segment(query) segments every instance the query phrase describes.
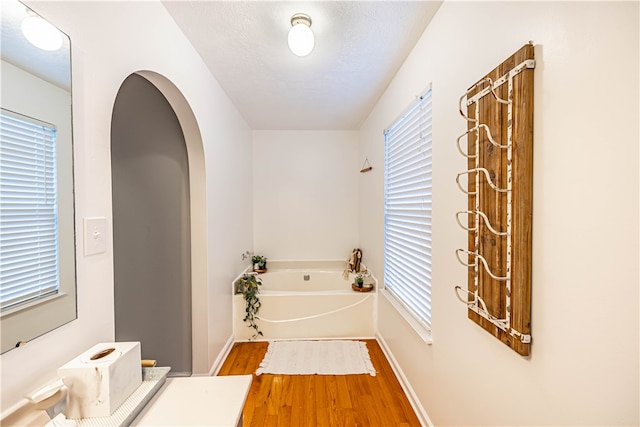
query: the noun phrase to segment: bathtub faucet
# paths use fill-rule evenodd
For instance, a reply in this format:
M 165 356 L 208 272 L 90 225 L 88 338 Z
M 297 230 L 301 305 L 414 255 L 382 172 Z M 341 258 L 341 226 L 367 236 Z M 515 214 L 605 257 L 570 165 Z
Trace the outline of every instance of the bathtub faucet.
M 242 255 L 242 260 L 245 261 L 247 259 L 251 258 L 253 256 L 252 252 L 251 252 L 247 250 Z

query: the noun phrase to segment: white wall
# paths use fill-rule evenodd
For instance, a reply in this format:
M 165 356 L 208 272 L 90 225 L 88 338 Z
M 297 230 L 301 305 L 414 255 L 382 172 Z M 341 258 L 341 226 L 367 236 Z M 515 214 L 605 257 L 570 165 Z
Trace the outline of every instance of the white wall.
M 175 84 L 187 100 L 200 126 L 206 163 L 207 230 L 199 230 L 207 235 L 208 285 L 206 295 L 208 302 L 206 339 L 199 343 L 204 362 L 199 370 L 207 371 L 231 335 L 231 292 L 229 283 L 244 266 L 240 254 L 252 246 L 251 167 L 251 137 L 250 130 L 192 47 L 159 2 L 29 2 L 32 8 L 51 21 L 71 37 L 73 66 L 73 108 L 75 155 L 78 301 L 78 319 L 17 349 L 1 356 L 2 411 L 17 402 L 21 397 L 54 376 L 58 367 L 98 342 L 110 341 L 114 339 L 113 292 L 113 257 L 110 235 L 107 253 L 84 257 L 79 223 L 86 216 L 106 216 L 111 231 L 111 197 L 110 132 L 112 108 L 119 87 L 127 76 L 139 70 L 151 70 L 164 76 Z
M 207 182 L 208 296 L 206 362 L 211 363 L 231 333 L 230 282 L 244 265 L 239 255 L 253 245 L 252 199 L 256 202 L 255 228 L 278 221 L 274 216 L 261 217 L 262 211 L 281 212 L 304 237 L 283 234 L 273 247 L 258 230 L 255 235 L 255 249 L 272 258 L 339 258 L 359 244 L 378 278 L 382 276 L 382 130 L 430 82 L 434 83 L 434 345 L 424 345 L 381 297 L 380 330 L 435 424 L 447 425 L 638 424 L 638 3 L 446 2 L 362 128 L 359 153 L 334 146 L 334 140 L 351 140 L 352 136 L 257 132 L 253 135 L 256 163 L 262 148 L 270 166 L 280 166 L 273 157 L 284 154 L 295 160 L 282 171 L 298 179 L 288 184 L 292 194 L 282 194 L 282 204 L 258 195 L 268 178 L 276 182 L 279 176 L 256 176 L 256 198 L 252 196 L 251 133 L 186 39 L 158 2 L 28 2 L 72 37 L 77 217 L 105 216 L 111 224 L 110 133 L 111 109 L 119 86 L 130 73 L 150 69 L 166 76 L 183 92 L 198 120 L 205 147 Z M 533 274 L 533 345 L 530 359 L 520 357 L 465 318 L 466 311 L 453 296 L 453 285 L 465 282 L 466 273 L 454 259 L 453 250 L 466 244 L 465 233 L 458 229 L 452 214 L 467 203 L 454 184 L 455 173 L 465 167 L 453 144 L 466 125 L 457 115 L 456 101 L 466 88 L 530 39 L 536 42 Z M 106 254 L 83 257 L 81 237 L 77 246 L 79 319 L 0 357 L 3 410 L 55 373 L 56 368 L 97 342 L 113 339 L 113 267 L 110 243 Z M 293 213 L 283 209 L 292 198 L 299 201 L 317 181 L 320 195 L 297 204 L 323 209 L 320 217 L 309 207 Z M 313 232 L 306 231 L 310 218 L 319 224 L 338 222 L 329 232 L 316 224 Z M 367 174 L 357 174 L 366 155 L 374 169 Z M 295 176 L 295 168 L 308 164 L 311 170 Z M 331 201 L 333 209 L 327 213 L 318 200 Z M 255 173 L 263 172 L 263 165 L 256 164 Z
M 433 82 L 433 201 L 433 345 L 424 344 L 382 296 L 379 309 L 379 329 L 434 425 L 639 425 L 638 231 L 639 57 L 638 2 L 445 2 L 393 81 L 361 129 L 360 156 L 368 156 L 374 171 L 360 177 L 360 243 L 376 276 L 382 278 L 383 216 L 382 161 L 382 131 L 429 82 Z M 466 270 L 454 259 L 455 248 L 466 248 L 466 236 L 453 219 L 456 211 L 466 207 L 466 197 L 455 186 L 455 174 L 465 169 L 466 162 L 455 149 L 455 138 L 466 130 L 466 123 L 457 112 L 457 102 L 464 90 L 530 40 L 535 42 L 533 246 L 532 309 L 532 355 L 524 359 L 466 318 L 466 308 L 455 299 L 453 285 L 466 283 Z
M 358 207 L 358 176 L 363 159 L 358 159 L 358 131 L 253 131 L 254 245 L 255 252 L 274 260 L 329 259 L 347 259 L 358 243 L 357 211 Z

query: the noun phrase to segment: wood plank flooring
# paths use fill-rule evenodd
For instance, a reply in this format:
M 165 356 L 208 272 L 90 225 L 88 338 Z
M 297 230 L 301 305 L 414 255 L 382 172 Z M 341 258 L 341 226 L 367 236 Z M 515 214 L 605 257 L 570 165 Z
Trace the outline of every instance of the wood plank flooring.
M 263 358 L 268 346 L 268 342 L 244 342 L 234 344 L 218 375 L 230 375 L 253 374 L 254 376 L 243 414 L 245 427 L 328 426 L 369 426 L 373 427 L 410 426 L 420 426 L 420 422 L 415 414 L 382 350 L 376 340 L 361 340 L 366 342 L 377 375 L 277 375 L 265 374 L 255 377 L 255 372 Z

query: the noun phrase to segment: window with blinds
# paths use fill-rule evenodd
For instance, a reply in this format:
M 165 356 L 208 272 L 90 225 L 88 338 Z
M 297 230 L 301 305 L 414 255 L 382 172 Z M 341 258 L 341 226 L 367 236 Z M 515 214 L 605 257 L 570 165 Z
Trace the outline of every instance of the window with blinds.
M 0 311 L 59 292 L 57 211 L 56 158 L 56 131 L 54 126 L 3 109 L 0 114 Z
M 431 257 L 432 201 L 432 117 L 431 88 L 426 93 L 410 106 L 392 126 L 385 131 L 384 166 L 384 287 L 406 310 L 420 325 L 429 330 L 431 325 Z

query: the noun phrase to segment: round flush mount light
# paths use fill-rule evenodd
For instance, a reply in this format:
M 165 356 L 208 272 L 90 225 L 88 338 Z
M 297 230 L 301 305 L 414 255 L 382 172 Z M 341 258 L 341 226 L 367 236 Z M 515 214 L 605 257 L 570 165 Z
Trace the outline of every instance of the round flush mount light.
M 311 26 L 311 18 L 305 14 L 300 13 L 292 16 L 291 21 L 292 28 L 290 30 L 288 36 L 288 44 L 291 51 L 298 56 L 306 56 L 313 50 L 314 44 L 314 35 L 310 28 Z
M 54 51 L 59 49 L 62 47 L 63 41 L 62 35 L 59 30 L 39 16 L 31 14 L 22 21 L 21 28 L 24 35 L 30 43 L 43 50 L 50 51 Z

